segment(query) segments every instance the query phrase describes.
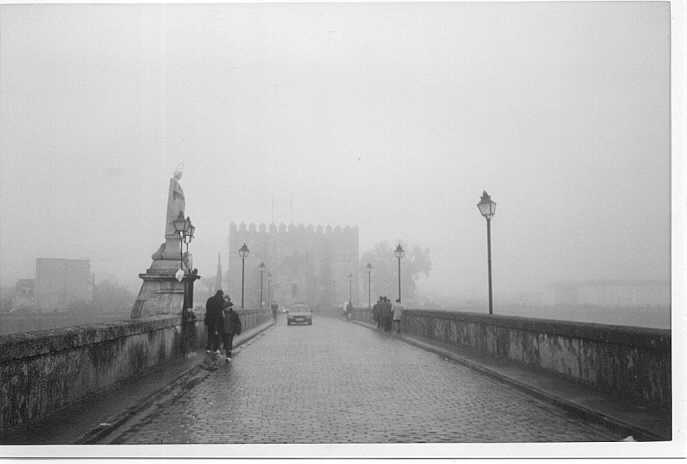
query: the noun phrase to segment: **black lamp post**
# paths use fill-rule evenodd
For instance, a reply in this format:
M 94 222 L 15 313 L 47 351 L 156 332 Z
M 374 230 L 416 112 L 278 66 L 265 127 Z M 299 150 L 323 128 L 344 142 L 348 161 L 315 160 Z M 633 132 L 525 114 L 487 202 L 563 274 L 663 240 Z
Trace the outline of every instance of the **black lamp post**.
M 492 278 L 491 253 L 491 237 L 490 228 L 491 218 L 494 216 L 496 203 L 491 198 L 489 194 L 484 190 L 480 201 L 477 206 L 481 214 L 485 217 L 487 225 L 488 260 L 488 272 L 489 294 L 489 315 L 493 314 Z
M 189 250 L 189 245 L 195 236 L 195 227 L 192 223 L 190 217 L 183 218 L 183 213 L 180 212 L 178 217 L 173 222 L 174 229 L 179 234 L 180 244 L 180 266 L 176 273 L 176 277 L 179 282 L 183 282 L 186 275 L 183 263 L 183 246 L 185 243 L 187 255 Z M 193 278 L 185 280 L 184 285 L 184 300 L 182 310 L 185 319 L 186 309 L 193 306 Z M 192 271 L 189 267 L 188 272 Z
M 186 245 L 186 252 L 188 253 L 189 249 L 189 245 L 191 241 L 195 238 L 195 227 L 192 223 L 190 217 L 187 217 L 185 223 L 185 227 L 183 236 L 183 240 Z
M 272 303 L 272 299 L 271 282 L 272 276 L 271 272 L 267 272 L 267 291 L 268 309 L 271 310 Z
M 263 309 L 263 280 L 265 269 L 265 265 L 262 261 L 258 267 L 258 268 L 260 276 L 260 309 Z
M 401 259 L 405 256 L 405 252 L 400 243 L 399 243 L 395 250 L 394 251 L 395 256 L 397 257 L 398 263 L 398 301 L 400 304 L 401 300 Z
M 242 259 L 242 269 L 241 302 L 241 309 L 244 309 L 244 297 L 245 275 L 245 260 L 249 253 L 250 252 L 245 242 L 238 252 Z
M 371 278 L 372 266 L 369 262 L 366 266 L 366 268 L 368 272 L 368 308 L 371 308 Z
M 348 300 L 350 304 L 351 303 L 352 297 L 352 277 L 353 277 L 351 273 L 350 272 L 347 276 L 348 282 L 348 290 L 349 296 Z

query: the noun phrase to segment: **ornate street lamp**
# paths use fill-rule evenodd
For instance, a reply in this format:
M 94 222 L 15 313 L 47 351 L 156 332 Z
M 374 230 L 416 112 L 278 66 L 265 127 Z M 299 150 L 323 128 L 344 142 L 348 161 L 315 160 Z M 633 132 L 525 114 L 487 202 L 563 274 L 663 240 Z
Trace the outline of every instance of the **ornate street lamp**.
M 272 296 L 271 285 L 272 273 L 268 271 L 267 274 L 267 291 L 268 309 L 271 310 L 272 304 Z
M 248 255 L 250 251 L 247 246 L 245 242 L 244 242 L 243 246 L 238 250 L 239 254 L 242 259 L 242 269 L 241 302 L 241 309 L 244 309 L 244 298 L 245 276 L 245 260 Z
M 485 217 L 487 225 L 488 258 L 488 272 L 489 294 L 489 315 L 493 314 L 492 278 L 491 253 L 491 237 L 490 228 L 491 218 L 494 216 L 496 203 L 491 198 L 489 194 L 484 190 L 480 201 L 477 206 L 481 214 Z
M 372 267 L 371 263 L 367 263 L 366 268 L 368 272 L 368 308 L 371 308 L 371 277 Z
M 401 259 L 405 256 L 405 252 L 400 243 L 399 243 L 395 250 L 394 251 L 395 256 L 397 257 L 398 263 L 398 301 L 400 304 L 401 300 Z
M 346 276 L 348 280 L 348 290 L 349 296 L 348 300 L 350 304 L 351 303 L 352 297 L 352 277 L 353 277 L 352 273 L 350 273 Z
M 177 218 L 173 221 L 174 231 L 178 234 L 180 242 L 180 268 L 184 267 L 183 266 L 183 245 L 184 235 L 185 231 L 188 226 L 186 219 L 183 217 L 183 213 L 180 212 Z
M 259 296 L 260 300 L 260 309 L 263 309 L 263 278 L 265 270 L 265 266 L 264 262 L 261 262 L 258 267 L 259 272 L 260 276 L 260 292 Z
M 183 245 L 186 244 L 186 252 L 188 253 L 189 249 L 189 245 L 195 235 L 195 229 L 189 217 L 184 219 L 182 211 L 180 212 L 177 218 L 173 222 L 173 226 L 176 233 L 178 234 L 180 242 L 180 264 L 179 269 L 175 275 L 178 281 L 182 281 L 185 273 L 183 263 Z
M 183 245 L 186 244 L 186 251 L 188 256 L 189 249 L 189 245 L 195 236 L 195 227 L 192 223 L 190 217 L 183 218 L 183 213 L 180 212 L 178 217 L 173 222 L 174 231 L 179 235 L 180 245 L 180 264 L 179 268 L 175 274 L 175 278 L 180 282 L 184 281 L 186 273 L 184 269 L 183 258 Z M 184 301 L 182 311 L 185 318 L 185 312 L 187 307 L 192 307 L 193 303 L 193 279 L 185 281 L 184 286 Z M 188 270 L 191 271 L 189 262 Z
M 190 217 L 186 217 L 184 232 L 183 236 L 183 240 L 186 245 L 186 252 L 188 253 L 189 249 L 189 245 L 191 241 L 195 238 L 195 233 L 196 227 L 192 223 Z

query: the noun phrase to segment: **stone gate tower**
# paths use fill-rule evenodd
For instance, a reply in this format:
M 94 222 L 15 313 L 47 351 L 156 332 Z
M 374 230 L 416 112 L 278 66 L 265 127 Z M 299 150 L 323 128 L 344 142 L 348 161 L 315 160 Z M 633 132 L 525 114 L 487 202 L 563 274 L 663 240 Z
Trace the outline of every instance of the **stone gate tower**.
M 351 288 L 352 303 L 357 305 L 359 292 L 359 272 L 358 227 L 342 227 L 284 224 L 239 224 L 231 223 L 229 237 L 229 289 L 233 302 L 240 304 L 241 286 L 241 258 L 237 251 L 245 242 L 251 251 L 245 263 L 245 308 L 259 308 L 260 283 L 259 264 L 265 262 L 265 275 L 263 281 L 263 302 L 268 302 L 267 285 L 267 272 L 271 273 L 271 289 L 274 302 L 284 305 L 303 301 L 315 307 L 328 307 L 342 304 L 348 299 L 349 285 L 347 276 L 352 273 Z

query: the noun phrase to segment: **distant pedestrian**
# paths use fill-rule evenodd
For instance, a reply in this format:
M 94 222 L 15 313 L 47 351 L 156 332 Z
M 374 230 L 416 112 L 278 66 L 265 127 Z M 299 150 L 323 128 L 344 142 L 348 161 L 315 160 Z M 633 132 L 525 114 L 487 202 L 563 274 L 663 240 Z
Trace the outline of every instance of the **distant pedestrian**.
M 398 334 L 400 334 L 400 326 L 402 313 L 404 309 L 400 302 L 398 298 L 393 306 L 393 321 L 394 331 Z
M 377 302 L 374 305 L 372 311 L 373 319 L 376 323 L 377 329 L 381 328 L 382 323 L 381 312 L 382 297 L 379 297 Z
M 383 312 L 383 323 L 385 332 L 391 332 L 392 328 L 392 306 L 390 300 L 386 297 L 384 297 Z
M 213 352 L 219 353 L 220 340 L 219 340 L 222 322 L 222 309 L 224 305 L 224 297 L 223 292 L 220 288 L 214 296 L 209 298 L 206 303 L 205 323 L 207 330 L 207 339 L 206 350 L 208 353 Z
M 241 321 L 238 314 L 233 309 L 233 304 L 229 298 L 223 310 L 223 341 L 225 353 L 225 358 L 226 362 L 230 362 L 232 359 L 232 355 L 233 339 L 235 335 L 239 335 L 241 333 L 242 327 Z
M 352 315 L 353 307 L 352 303 L 349 301 L 346 306 L 346 319 L 349 320 L 350 320 Z

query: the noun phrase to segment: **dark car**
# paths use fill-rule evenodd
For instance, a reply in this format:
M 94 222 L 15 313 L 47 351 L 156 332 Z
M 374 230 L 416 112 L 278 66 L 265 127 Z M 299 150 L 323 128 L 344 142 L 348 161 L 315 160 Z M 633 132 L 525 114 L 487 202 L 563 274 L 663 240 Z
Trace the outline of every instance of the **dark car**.
M 290 307 L 287 311 L 287 325 L 296 324 L 303 324 L 312 325 L 312 312 L 310 308 L 306 304 L 302 303 L 296 303 Z

